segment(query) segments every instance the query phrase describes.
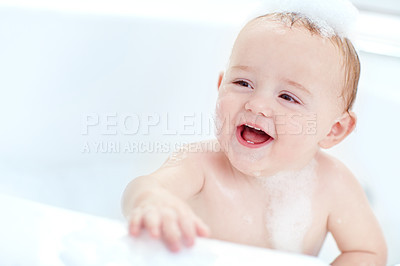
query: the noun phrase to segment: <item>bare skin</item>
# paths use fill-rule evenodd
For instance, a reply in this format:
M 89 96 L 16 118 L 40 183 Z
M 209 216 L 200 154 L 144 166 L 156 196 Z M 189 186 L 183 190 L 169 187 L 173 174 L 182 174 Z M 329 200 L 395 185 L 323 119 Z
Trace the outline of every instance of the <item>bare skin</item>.
M 237 243 L 269 248 L 276 248 L 270 240 L 273 233 L 268 230 L 267 224 L 266 209 L 271 201 L 264 187 L 259 185 L 259 177 L 247 179 L 230 167 L 229 162 L 223 152 L 206 151 L 198 153 L 189 153 L 186 158 L 174 165 L 164 166 L 149 176 L 138 177 L 129 184 L 125 193 L 124 212 L 130 221 L 130 234 L 137 236 L 144 229 L 149 231 L 152 236 L 163 239 L 171 251 L 179 251 L 182 245 L 193 246 L 196 236 L 208 237 Z M 343 254 L 332 265 L 339 265 L 343 257 L 360 255 L 368 257 L 366 261 L 373 263 L 364 265 L 383 265 L 382 260 L 385 255 L 382 250 L 385 246 L 380 229 L 361 187 L 349 170 L 337 160 L 320 151 L 316 156 L 318 178 L 311 197 L 312 207 L 312 222 L 303 238 L 301 254 L 317 255 L 328 231 L 332 232 Z M 365 242 L 365 235 L 371 240 Z M 252 218 L 250 223 L 246 216 Z M 169 175 L 175 176 L 172 180 Z M 159 190 L 153 188 L 157 186 Z
M 148 230 L 152 236 L 162 239 L 172 251 L 178 251 L 183 244 L 192 246 L 196 235 L 267 248 L 273 248 L 312 255 L 318 254 L 327 232 L 331 232 L 342 254 L 331 265 L 386 265 L 386 245 L 378 223 L 372 212 L 362 188 L 353 175 L 342 163 L 322 152 L 321 148 L 329 148 L 341 142 L 354 128 L 356 120 L 354 113 L 343 111 L 340 96 L 342 72 L 339 53 L 329 41 L 298 28 L 290 29 L 270 22 L 248 24 L 240 34 L 235 44 L 227 71 L 221 74 L 218 84 L 219 93 L 216 111 L 218 132 L 216 141 L 207 144 L 219 144 L 220 149 L 203 148 L 195 151 L 183 151 L 174 156 L 159 169 L 150 175 L 136 178 L 127 186 L 123 199 L 123 211 L 129 222 L 129 232 L 136 237 L 142 229 Z M 260 127 L 269 137 L 268 144 L 257 146 L 239 139 L 237 132 L 245 124 Z M 315 130 L 311 134 L 304 131 L 295 131 L 299 127 L 305 129 L 314 113 L 316 118 Z M 305 89 L 293 84 L 302 84 Z

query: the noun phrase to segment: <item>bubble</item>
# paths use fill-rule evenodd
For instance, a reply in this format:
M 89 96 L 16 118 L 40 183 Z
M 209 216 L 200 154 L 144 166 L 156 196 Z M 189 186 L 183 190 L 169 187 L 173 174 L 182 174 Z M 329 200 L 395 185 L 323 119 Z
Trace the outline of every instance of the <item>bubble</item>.
M 288 0 L 271 0 L 263 2 L 257 13 L 264 12 L 256 15 L 263 15 L 267 13 L 280 12 L 278 13 L 289 12 L 299 13 L 305 17 L 319 29 L 322 36 L 329 37 L 336 35 L 340 37 L 349 37 L 355 25 L 358 15 L 358 11 L 350 1 L 346 0 Z
M 274 248 L 298 253 L 302 252 L 304 238 L 310 227 L 312 222 L 312 203 L 311 199 L 315 185 L 316 176 L 315 169 L 316 162 L 314 160 L 299 171 L 288 171 L 280 172 L 272 176 L 259 178 L 259 181 L 265 189 L 268 196 L 269 202 L 268 206 L 265 211 L 266 228 L 270 232 L 271 238 L 271 242 Z

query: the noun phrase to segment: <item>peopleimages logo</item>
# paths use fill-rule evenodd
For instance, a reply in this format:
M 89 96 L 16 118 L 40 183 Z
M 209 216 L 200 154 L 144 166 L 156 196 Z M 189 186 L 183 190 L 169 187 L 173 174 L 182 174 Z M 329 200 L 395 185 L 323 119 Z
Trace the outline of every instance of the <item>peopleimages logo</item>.
M 214 119 L 212 115 L 200 113 L 190 113 L 174 115 L 167 112 L 162 114 L 154 113 L 145 113 L 123 114 L 114 113 L 100 114 L 90 114 L 84 115 L 81 134 L 83 135 L 95 134 L 100 135 L 147 135 L 151 134 L 172 135 L 211 135 L 214 131 Z
M 172 114 L 167 112 L 163 113 L 142 113 L 122 114 L 116 113 L 92 113 L 83 116 L 82 122 L 81 133 L 84 143 L 82 147 L 82 153 L 170 153 L 188 145 L 190 143 L 182 141 L 192 137 L 199 136 L 210 139 L 215 138 L 215 134 L 231 134 L 237 129 L 231 129 L 236 126 L 234 121 L 244 121 L 243 118 L 237 117 L 232 118 L 228 116 L 217 120 L 213 114 L 196 113 Z M 275 114 L 273 118 L 267 118 L 260 116 L 255 119 L 273 119 L 274 131 L 278 136 L 283 134 L 294 135 L 312 135 L 317 133 L 317 118 L 316 114 L 303 115 L 299 114 Z M 176 137 L 181 137 L 182 142 L 176 143 Z M 159 139 L 156 141 L 148 141 L 155 137 Z M 173 136 L 175 141 L 171 141 Z M 197 150 L 194 148 L 190 151 Z

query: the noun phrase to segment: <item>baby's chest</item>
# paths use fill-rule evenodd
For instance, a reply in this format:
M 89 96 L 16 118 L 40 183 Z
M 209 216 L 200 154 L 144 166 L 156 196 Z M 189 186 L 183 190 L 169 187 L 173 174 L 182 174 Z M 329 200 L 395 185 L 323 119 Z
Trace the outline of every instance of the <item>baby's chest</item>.
M 270 248 L 271 247 L 269 233 L 266 224 L 266 213 L 261 206 L 244 207 L 242 203 L 234 204 L 227 200 L 223 205 L 223 200 L 220 200 L 219 204 L 207 204 L 207 212 L 204 211 L 201 218 L 207 223 L 211 230 L 211 237 L 218 239 L 244 244 Z
M 306 250 L 315 249 L 314 245 L 318 245 L 324 237 L 326 233 L 324 227 L 318 228 L 314 225 L 324 224 L 316 221 L 321 218 L 311 197 L 299 196 L 295 197 L 291 197 L 283 195 L 277 195 L 273 196 L 269 195 L 254 193 L 246 195 L 225 192 L 221 194 L 213 193 L 206 195 L 203 199 L 203 212 L 200 212 L 203 219 L 210 226 L 213 238 L 225 240 L 239 243 L 302 253 Z

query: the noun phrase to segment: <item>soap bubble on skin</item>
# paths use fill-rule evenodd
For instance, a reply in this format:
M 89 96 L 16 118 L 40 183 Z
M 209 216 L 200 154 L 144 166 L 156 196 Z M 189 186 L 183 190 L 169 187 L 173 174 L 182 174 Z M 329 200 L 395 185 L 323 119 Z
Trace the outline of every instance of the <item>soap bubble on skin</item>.
M 337 35 L 342 38 L 345 37 L 349 38 L 353 31 L 359 13 L 355 6 L 349 0 L 271 0 L 267 1 L 262 1 L 253 16 L 260 16 L 269 13 L 282 13 L 289 12 L 298 13 L 305 17 L 319 29 L 323 37 L 332 37 L 333 35 Z
M 299 171 L 286 171 L 280 172 L 272 176 L 257 178 L 266 191 L 269 201 L 265 216 L 266 226 L 271 236 L 270 240 L 273 247 L 277 249 L 295 252 L 302 252 L 304 238 L 312 223 L 312 203 L 311 199 L 316 183 L 316 161 L 312 160 L 309 164 Z
M 255 171 L 251 174 L 256 177 L 260 177 L 261 176 L 261 172 L 259 171 Z
M 223 130 L 227 131 L 223 128 L 225 124 L 229 122 L 228 118 L 224 118 L 220 117 L 221 111 L 220 112 L 221 107 L 220 100 L 217 100 L 216 105 L 216 107 L 213 115 L 214 127 L 214 134 L 217 136 L 225 133 Z M 228 125 L 228 129 L 229 131 L 229 127 Z

